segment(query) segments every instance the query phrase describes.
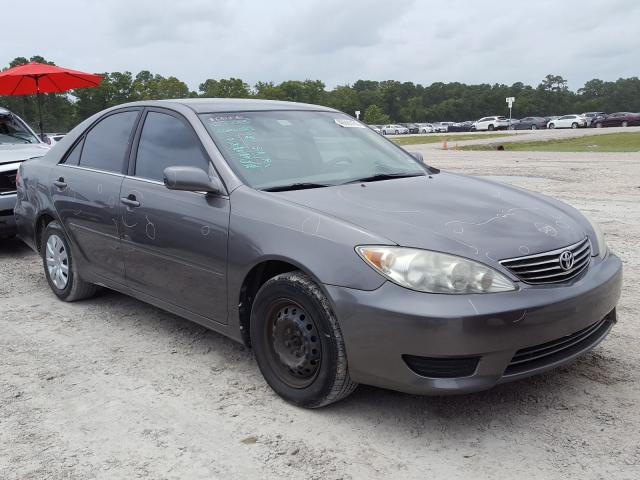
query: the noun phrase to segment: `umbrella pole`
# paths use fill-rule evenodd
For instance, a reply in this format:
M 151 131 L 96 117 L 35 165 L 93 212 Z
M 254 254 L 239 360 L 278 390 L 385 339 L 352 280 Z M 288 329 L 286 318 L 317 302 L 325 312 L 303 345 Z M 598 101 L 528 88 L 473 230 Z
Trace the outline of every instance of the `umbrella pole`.
M 44 140 L 43 123 L 42 114 L 41 95 L 42 95 L 39 89 L 39 77 L 36 77 L 36 78 L 37 104 L 38 108 L 39 122 L 40 138 L 43 142 Z

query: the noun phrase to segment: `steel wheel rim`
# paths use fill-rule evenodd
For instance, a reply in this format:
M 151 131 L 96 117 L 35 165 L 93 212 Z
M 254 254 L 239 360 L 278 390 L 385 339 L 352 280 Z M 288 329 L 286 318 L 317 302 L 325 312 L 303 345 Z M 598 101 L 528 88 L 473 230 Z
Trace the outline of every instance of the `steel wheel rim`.
M 60 237 L 54 234 L 49 237 L 47 241 L 45 258 L 49 277 L 52 282 L 57 289 L 62 290 L 67 286 L 69 278 L 69 258 L 64 243 Z
M 292 388 L 304 388 L 310 385 L 316 378 L 320 369 L 322 354 L 321 343 L 316 324 L 311 315 L 297 303 L 287 299 L 282 299 L 274 303 L 269 310 L 267 318 L 267 339 L 269 355 L 269 361 L 278 378 Z

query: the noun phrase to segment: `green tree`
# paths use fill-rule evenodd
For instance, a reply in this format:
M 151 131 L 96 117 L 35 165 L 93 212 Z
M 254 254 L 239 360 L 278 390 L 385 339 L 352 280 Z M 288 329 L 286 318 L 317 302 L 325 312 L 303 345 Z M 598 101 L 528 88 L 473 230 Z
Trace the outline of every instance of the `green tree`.
M 372 104 L 366 108 L 364 114 L 363 121 L 368 124 L 389 124 L 390 120 L 389 116 L 383 112 L 383 111 L 378 105 Z
M 240 79 L 230 77 L 232 78 L 219 80 L 209 79 L 199 85 L 200 96 L 212 98 L 249 98 L 252 94 L 249 85 L 245 83 Z

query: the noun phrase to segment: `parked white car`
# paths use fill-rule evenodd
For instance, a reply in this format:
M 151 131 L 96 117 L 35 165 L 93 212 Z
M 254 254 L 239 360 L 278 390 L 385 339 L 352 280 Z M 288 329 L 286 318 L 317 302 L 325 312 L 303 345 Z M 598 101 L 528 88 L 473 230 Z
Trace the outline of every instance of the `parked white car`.
M 474 123 L 472 129 L 478 131 L 491 131 L 509 128 L 509 119 L 503 116 L 492 116 L 488 117 L 484 117 L 475 122 Z
M 574 114 L 562 116 L 554 120 L 549 121 L 546 127 L 550 129 L 557 128 L 571 128 L 575 129 L 578 128 L 587 127 L 589 122 L 586 118 L 580 115 Z
M 429 133 L 433 133 L 435 130 L 433 125 L 429 123 L 421 123 L 417 124 L 419 127 L 419 133 L 425 134 Z
M 408 128 L 401 125 L 395 124 L 388 124 L 390 125 L 386 125 L 381 128 L 383 136 L 384 135 L 388 135 L 409 134 L 409 130 Z
M 46 133 L 46 138 L 42 139 L 48 144 L 52 146 L 54 145 L 64 138 L 65 134 L 63 133 Z

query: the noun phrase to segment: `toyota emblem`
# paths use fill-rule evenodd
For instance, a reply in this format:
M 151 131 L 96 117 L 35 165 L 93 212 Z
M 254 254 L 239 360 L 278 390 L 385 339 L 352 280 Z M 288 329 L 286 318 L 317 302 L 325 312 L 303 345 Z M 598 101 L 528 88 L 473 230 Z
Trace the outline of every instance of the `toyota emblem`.
M 559 264 L 562 269 L 562 270 L 567 271 L 571 269 L 573 267 L 574 263 L 574 256 L 572 252 L 567 250 L 561 253 L 559 257 Z

